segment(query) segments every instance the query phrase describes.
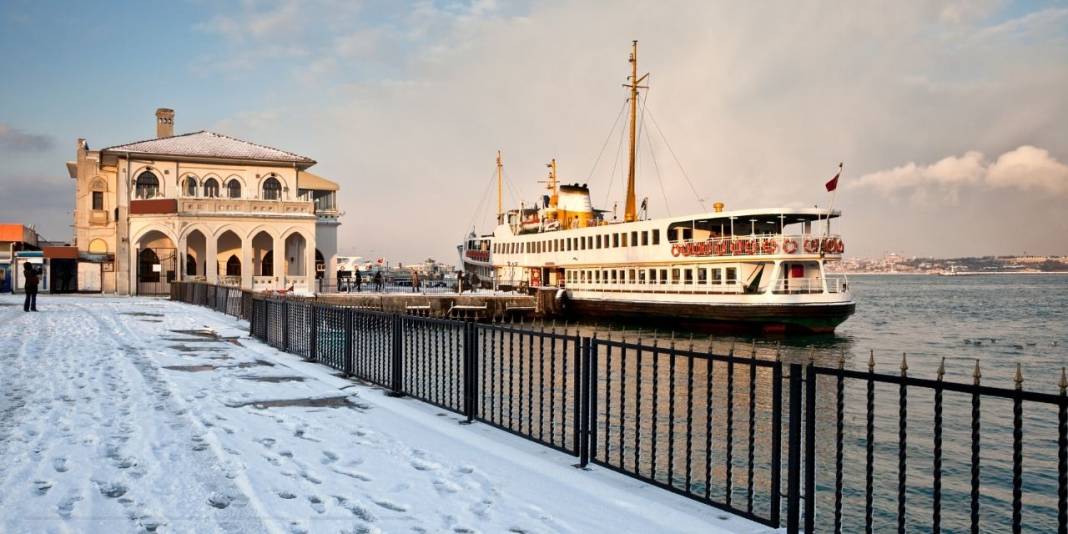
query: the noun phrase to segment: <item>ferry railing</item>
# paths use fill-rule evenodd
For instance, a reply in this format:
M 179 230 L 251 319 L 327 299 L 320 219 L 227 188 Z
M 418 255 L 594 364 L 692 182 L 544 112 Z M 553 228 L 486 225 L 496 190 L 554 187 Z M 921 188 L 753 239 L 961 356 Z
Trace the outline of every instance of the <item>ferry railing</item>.
M 873 353 L 865 370 L 847 368 L 844 356 L 834 365 L 760 358 L 755 351 L 717 353 L 654 340 L 585 336 L 542 326 L 429 319 L 256 294 L 250 301 L 250 335 L 387 389 L 390 395 L 409 395 L 462 415 L 465 422 L 481 421 L 579 458 L 577 467 L 600 466 L 772 527 L 785 526 L 788 532 L 827 530 L 836 532 L 929 531 L 1022 531 L 1025 524 L 1033 530 L 1068 532 L 1068 378 L 1063 370 L 1057 394 L 1025 390 L 1019 367 L 1012 389 L 984 385 L 977 362 L 970 383 L 945 381 L 944 361 L 935 379 L 910 376 L 904 356 L 897 374 L 876 373 Z M 180 282 L 170 290 L 173 299 L 210 307 L 208 288 Z
M 840 235 L 834 234 L 756 234 L 754 235 L 739 235 L 723 237 L 714 237 L 703 240 L 681 240 L 670 243 L 672 255 L 676 257 L 721 257 L 817 254 L 837 255 L 845 248 Z

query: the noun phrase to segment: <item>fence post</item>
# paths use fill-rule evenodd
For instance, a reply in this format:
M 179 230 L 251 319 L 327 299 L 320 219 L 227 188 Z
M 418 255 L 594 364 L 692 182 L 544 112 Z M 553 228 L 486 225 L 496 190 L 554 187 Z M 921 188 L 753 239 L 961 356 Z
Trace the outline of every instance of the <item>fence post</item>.
M 815 466 L 816 460 L 815 447 L 816 391 L 816 375 L 814 361 L 810 360 L 806 368 L 805 387 L 805 409 L 804 484 L 805 495 L 804 500 L 804 528 L 806 533 L 810 534 L 814 532 L 815 506 Z
M 788 435 L 787 528 L 788 534 L 795 534 L 799 531 L 800 499 L 800 467 L 801 399 L 801 381 L 802 365 L 794 363 L 789 365 L 789 426 Z
M 591 366 L 593 349 L 590 337 L 582 337 L 580 356 L 577 363 L 580 368 L 579 374 L 580 380 L 575 384 L 578 390 L 576 394 L 580 399 L 580 412 L 577 421 L 578 426 L 580 461 L 577 467 L 584 468 L 589 464 L 590 446 L 590 421 L 591 401 Z
M 256 310 L 255 301 L 253 301 L 249 315 L 249 329 L 251 337 L 256 338 Z
M 310 305 L 310 322 L 311 322 L 309 346 L 309 361 L 318 361 L 318 305 L 314 303 Z
M 403 326 L 402 317 L 397 314 L 390 314 L 392 335 L 391 340 L 391 387 L 388 395 L 395 397 L 401 397 L 405 395 L 403 388 Z
M 464 329 L 465 338 L 464 345 L 464 412 L 467 420 L 461 423 L 472 423 L 476 414 L 478 366 L 477 362 L 478 354 L 478 332 L 475 322 L 464 322 Z
M 284 300 L 282 307 L 283 318 L 282 325 L 283 323 L 282 332 L 282 348 L 284 352 L 289 352 L 289 304 L 288 300 Z
M 343 371 L 346 376 L 351 376 L 353 373 L 353 346 L 354 324 L 354 314 L 352 308 L 346 308 L 343 310 L 344 316 L 344 333 L 345 337 L 343 345 L 344 351 Z
M 780 528 L 781 488 L 781 451 L 782 429 L 782 391 L 783 387 L 782 364 L 780 354 L 777 349 L 775 363 L 773 367 L 772 404 L 773 408 L 772 417 L 772 443 L 770 503 L 770 521 L 773 527 Z M 711 360 L 708 366 L 711 370 Z

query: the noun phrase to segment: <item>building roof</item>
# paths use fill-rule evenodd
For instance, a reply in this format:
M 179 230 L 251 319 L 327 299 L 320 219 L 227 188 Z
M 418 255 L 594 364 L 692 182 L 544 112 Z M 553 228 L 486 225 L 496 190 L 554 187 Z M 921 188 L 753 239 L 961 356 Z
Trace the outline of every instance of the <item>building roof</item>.
M 257 144 L 209 131 L 199 131 L 165 138 L 158 138 L 105 148 L 101 152 L 135 153 L 168 156 L 177 156 L 260 161 L 283 162 L 310 165 L 317 162 L 309 158 L 267 146 Z
M 312 173 L 305 171 L 301 171 L 298 175 L 298 189 L 303 189 L 324 191 L 335 191 L 339 190 L 339 184 Z

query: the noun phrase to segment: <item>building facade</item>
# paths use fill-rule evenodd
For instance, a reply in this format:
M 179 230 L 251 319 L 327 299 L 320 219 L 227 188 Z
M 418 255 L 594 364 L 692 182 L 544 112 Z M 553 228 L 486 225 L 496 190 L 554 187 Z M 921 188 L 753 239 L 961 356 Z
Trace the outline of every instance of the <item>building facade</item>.
M 174 110 L 160 109 L 156 111 L 156 138 L 91 151 L 85 139 L 77 140 L 77 160 L 66 163 L 70 177 L 76 181 L 74 224 L 79 261 L 78 279 L 99 277 L 99 289 L 105 293 L 132 294 L 165 294 L 174 280 L 198 280 L 256 290 L 291 289 L 301 292 L 315 291 L 317 274 L 336 270 L 338 215 L 336 203 L 337 184 L 307 171 L 317 162 L 303 156 L 207 131 L 173 135 Z

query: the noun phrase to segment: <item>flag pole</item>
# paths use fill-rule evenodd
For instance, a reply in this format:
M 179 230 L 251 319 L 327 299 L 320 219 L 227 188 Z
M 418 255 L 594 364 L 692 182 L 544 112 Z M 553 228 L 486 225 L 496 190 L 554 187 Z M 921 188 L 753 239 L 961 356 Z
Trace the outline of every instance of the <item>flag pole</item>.
M 829 237 L 830 227 L 830 223 L 831 217 L 833 213 L 833 208 L 834 202 L 836 198 L 837 192 L 837 180 L 839 180 L 841 176 L 843 167 L 843 163 L 840 161 L 838 174 L 836 175 L 835 182 L 835 186 L 832 192 L 832 196 L 829 207 L 827 220 L 826 225 L 825 237 Z

